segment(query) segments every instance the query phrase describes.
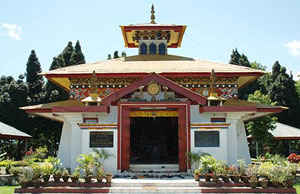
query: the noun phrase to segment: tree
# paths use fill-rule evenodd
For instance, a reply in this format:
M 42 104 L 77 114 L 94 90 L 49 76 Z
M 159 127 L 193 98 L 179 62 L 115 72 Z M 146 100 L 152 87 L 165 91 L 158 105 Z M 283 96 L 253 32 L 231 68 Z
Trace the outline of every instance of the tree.
M 71 56 L 70 63 L 71 65 L 84 64 L 85 62 L 85 58 L 83 54 L 81 49 L 80 42 L 79 43 L 78 39 L 75 45 L 74 51 L 73 51 Z
M 299 119 L 300 117 L 300 100 L 296 90 L 295 83 L 292 76 L 286 73 L 286 68 L 281 66 L 278 61 L 276 61 L 273 66 L 272 70 L 272 74 L 270 78 L 267 82 L 267 88 L 268 94 L 270 97 L 272 101 L 277 102 L 277 105 L 287 107 L 290 109 L 284 111 L 276 116 L 278 116 L 278 121 L 282 123 L 296 127 L 300 127 Z
M 270 131 L 274 130 L 277 118 L 273 116 L 267 115 L 266 116 L 250 121 L 246 123 L 246 128 L 248 132 L 258 145 L 260 148 L 264 145 L 267 145 L 273 137 Z M 247 101 L 251 102 L 269 105 L 275 105 L 275 103 L 271 101 L 270 97 L 267 95 L 262 94 L 259 90 L 258 90 L 253 93 L 255 94 L 250 94 Z
M 74 49 L 73 48 L 72 42 L 70 41 L 69 40 L 68 44 L 62 52 L 61 55 L 65 64 L 65 66 L 67 66 L 71 65 L 71 56 L 73 52 Z M 61 58 L 60 56 L 57 58 Z
M 110 60 L 111 58 L 111 54 L 108 54 L 107 60 Z
M 113 58 L 115 58 L 113 59 L 119 58 L 118 51 L 115 51 L 114 54 Z
M 123 51 L 121 54 L 121 55 L 123 58 L 126 57 L 126 52 Z
M 37 102 L 37 98 L 39 98 L 42 92 L 42 89 L 44 82 L 42 75 L 39 74 L 42 72 L 40 63 L 39 63 L 38 59 L 34 50 L 32 50 L 27 62 L 26 67 L 26 82 L 28 86 L 29 92 L 29 96 L 32 100 L 33 101 Z
M 250 63 L 246 55 L 242 54 L 239 53 L 236 47 L 235 49 L 233 49 L 231 56 L 231 58 L 229 62 L 231 64 L 243 66 L 247 67 L 251 67 Z

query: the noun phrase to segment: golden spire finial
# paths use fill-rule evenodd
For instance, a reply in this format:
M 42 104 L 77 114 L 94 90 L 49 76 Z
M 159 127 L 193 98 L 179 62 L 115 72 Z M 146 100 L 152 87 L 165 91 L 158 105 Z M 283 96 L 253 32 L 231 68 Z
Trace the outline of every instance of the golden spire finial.
M 155 13 L 154 9 L 154 5 L 152 3 L 151 12 L 151 24 L 155 24 L 155 17 L 154 13 Z
M 94 70 L 91 77 L 89 81 L 90 81 L 91 89 L 91 94 L 98 94 L 97 87 L 97 79 L 96 75 L 95 70 Z

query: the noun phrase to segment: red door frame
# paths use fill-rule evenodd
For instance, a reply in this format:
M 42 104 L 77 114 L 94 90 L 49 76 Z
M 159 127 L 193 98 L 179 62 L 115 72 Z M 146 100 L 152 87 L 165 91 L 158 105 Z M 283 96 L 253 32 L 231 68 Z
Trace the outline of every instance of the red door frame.
M 178 119 L 178 149 L 179 171 L 185 172 L 189 166 L 187 162 L 187 152 L 190 151 L 190 102 L 167 101 L 169 102 L 118 102 L 118 152 L 117 163 L 118 170 L 124 171 L 125 170 L 129 170 L 130 166 L 130 111 L 132 108 L 149 107 L 159 107 L 174 108 L 178 109 L 178 114 L 179 112 Z

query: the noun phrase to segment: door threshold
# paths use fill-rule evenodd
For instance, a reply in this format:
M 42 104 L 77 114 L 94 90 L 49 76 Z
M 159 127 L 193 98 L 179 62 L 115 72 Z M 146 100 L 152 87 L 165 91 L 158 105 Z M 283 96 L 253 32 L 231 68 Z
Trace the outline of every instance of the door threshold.
M 131 170 L 134 171 L 153 171 L 158 172 L 175 171 L 179 171 L 179 165 L 177 164 L 131 164 L 130 167 Z

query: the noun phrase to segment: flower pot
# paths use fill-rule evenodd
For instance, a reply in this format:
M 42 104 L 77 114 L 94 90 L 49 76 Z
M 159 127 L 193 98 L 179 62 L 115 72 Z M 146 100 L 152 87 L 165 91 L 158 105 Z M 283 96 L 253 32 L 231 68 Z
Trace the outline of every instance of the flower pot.
M 103 180 L 103 176 L 99 177 L 97 175 L 96 180 L 97 178 L 97 182 L 101 183 Z
M 211 175 L 210 174 L 206 174 L 204 175 L 205 181 L 209 182 L 207 181 L 210 181 L 211 177 Z
M 69 178 L 69 176 L 62 176 L 62 178 L 64 182 L 68 182 Z
M 30 186 L 28 185 L 31 183 L 27 182 L 22 182 L 20 183 L 22 188 L 26 188 Z
M 268 181 L 260 181 L 260 184 L 262 188 L 264 188 L 268 187 Z
M 91 183 L 92 176 L 90 175 L 88 176 L 84 176 L 84 179 L 86 183 Z
M 281 183 L 277 181 L 272 181 L 272 185 L 276 188 L 277 188 L 281 186 Z
M 105 176 L 106 182 L 111 182 L 113 176 L 111 175 L 107 175 Z
M 60 182 L 61 175 L 53 175 L 54 181 L 56 182 Z
M 211 177 L 214 182 L 218 182 L 219 178 L 219 176 L 217 175 L 212 175 Z
M 42 178 L 44 182 L 49 182 L 50 176 L 51 175 L 43 175 Z
M 41 186 L 41 181 L 37 180 L 33 181 L 33 186 L 36 188 L 40 188 Z
M 78 182 L 78 177 L 72 177 L 71 175 L 71 180 L 73 183 Z
M 225 175 L 226 176 L 222 176 L 222 180 L 225 182 L 230 182 L 230 180 L 229 176 Z
M 252 188 L 256 188 L 258 183 L 257 181 L 252 181 L 254 182 L 250 181 L 249 181 L 251 189 Z
M 199 181 L 200 177 L 199 174 L 194 174 L 194 179 L 195 181 Z
M 245 183 L 249 183 L 250 176 L 241 176 L 241 180 Z
M 293 186 L 295 183 L 295 181 L 291 180 L 286 182 L 288 188 L 293 188 Z
M 232 175 L 232 178 L 233 182 L 238 183 L 240 179 L 240 175 Z

